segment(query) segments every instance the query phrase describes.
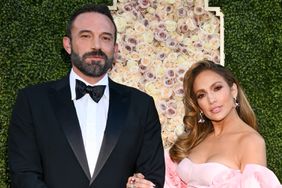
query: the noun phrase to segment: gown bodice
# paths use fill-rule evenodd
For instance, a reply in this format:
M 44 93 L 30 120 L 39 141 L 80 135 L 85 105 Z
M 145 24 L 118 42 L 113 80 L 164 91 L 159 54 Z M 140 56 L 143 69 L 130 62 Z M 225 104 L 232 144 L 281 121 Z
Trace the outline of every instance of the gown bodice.
M 189 158 L 185 158 L 178 164 L 172 161 L 168 153 L 169 152 L 165 152 L 166 171 L 165 180 L 165 184 L 164 188 L 282 188 L 282 186 L 279 181 L 275 174 L 269 169 L 267 167 L 256 164 L 247 164 L 242 172 L 238 169 L 234 169 L 227 166 L 218 162 L 198 163 L 193 162 Z

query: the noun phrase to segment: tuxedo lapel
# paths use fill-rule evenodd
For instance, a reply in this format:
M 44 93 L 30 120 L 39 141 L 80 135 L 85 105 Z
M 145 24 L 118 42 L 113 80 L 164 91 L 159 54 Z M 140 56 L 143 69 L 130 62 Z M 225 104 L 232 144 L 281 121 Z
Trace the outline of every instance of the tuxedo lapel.
M 120 87 L 117 83 L 115 83 L 109 79 L 109 86 L 110 94 L 109 109 L 107 123 L 99 155 L 96 165 L 95 170 L 90 183 L 91 184 L 95 179 L 106 162 L 112 151 L 116 145 L 122 130 L 122 126 L 124 125 L 124 121 L 125 121 L 128 109 L 128 101 L 127 103 L 128 98 L 127 93 L 124 88 Z
M 68 76 L 63 79 L 59 81 L 58 85 L 56 85 L 56 91 L 52 97 L 54 98 L 53 103 L 53 108 L 58 119 L 61 125 L 67 139 L 75 155 L 89 180 L 91 179 L 84 147 L 83 140 L 77 116 L 73 102 L 71 99 L 71 96 L 69 82 L 69 76 Z

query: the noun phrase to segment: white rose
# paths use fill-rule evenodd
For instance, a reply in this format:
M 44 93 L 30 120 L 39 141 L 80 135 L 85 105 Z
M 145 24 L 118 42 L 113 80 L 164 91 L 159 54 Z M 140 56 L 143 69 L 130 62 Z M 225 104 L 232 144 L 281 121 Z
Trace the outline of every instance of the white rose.
M 127 25 L 127 24 L 126 20 L 122 17 L 119 16 L 115 17 L 114 16 L 114 20 L 115 22 L 117 27 L 117 31 L 120 32 L 124 32 Z
M 184 55 L 179 55 L 177 58 L 177 63 L 183 65 L 188 63 L 188 58 L 189 60 L 188 56 Z
M 127 64 L 128 71 L 132 73 L 133 72 L 134 73 L 138 73 L 139 71 L 139 69 L 138 62 L 137 62 L 133 60 L 129 60 L 128 59 Z
M 156 77 L 160 79 L 164 76 L 165 72 L 165 68 L 161 65 L 157 66 L 155 68 L 156 73 Z
M 215 26 L 209 23 L 206 23 L 202 25 L 200 29 L 205 32 L 209 34 L 211 34 L 215 33 L 216 28 L 215 27 Z
M 166 3 L 170 4 L 174 4 L 175 2 L 175 0 L 166 0 Z
M 180 125 L 176 126 L 176 127 L 174 131 L 174 132 L 177 136 L 181 135 L 184 131 L 185 130 L 184 125 Z
M 143 33 L 142 36 L 145 43 L 152 43 L 154 40 L 154 33 L 151 31 L 147 31 Z
M 166 22 L 165 20 L 165 26 L 167 30 L 167 31 L 171 32 L 175 31 L 177 27 L 177 23 L 175 21 L 171 20 L 167 20 Z
M 150 7 L 149 8 L 148 6 L 147 11 L 149 14 L 154 14 L 156 10 L 154 8 Z
M 145 91 L 149 94 L 154 97 L 155 96 L 159 96 L 160 93 L 159 88 L 156 88 L 154 82 L 147 82 L 145 85 Z

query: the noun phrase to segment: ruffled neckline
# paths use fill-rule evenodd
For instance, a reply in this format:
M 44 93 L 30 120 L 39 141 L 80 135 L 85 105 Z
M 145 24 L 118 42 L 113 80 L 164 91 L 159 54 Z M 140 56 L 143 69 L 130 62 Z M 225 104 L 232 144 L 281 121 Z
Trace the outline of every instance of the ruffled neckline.
M 240 169 L 235 169 L 228 166 L 224 164 L 219 162 L 209 161 L 210 162 L 201 163 L 193 162 L 192 160 L 188 158 L 184 158 L 179 164 L 184 160 L 187 160 L 190 164 L 195 165 L 201 166 L 212 165 L 217 165 L 222 167 L 225 168 L 232 170 L 240 171 Z M 254 164 L 249 164 L 252 165 L 256 165 Z
M 239 169 L 235 169 L 228 166 L 219 162 L 215 162 L 197 163 L 188 158 L 185 158 L 177 165 L 176 170 L 177 173 L 180 178 L 189 185 L 197 187 L 196 185 L 211 185 L 215 183 L 218 184 L 218 182 L 220 182 L 233 179 L 237 179 L 241 177 L 245 178 L 247 176 L 255 174 L 257 174 L 253 172 L 262 172 L 268 174 L 272 174 L 269 176 L 273 177 L 274 175 L 272 171 L 271 171 L 266 167 L 261 165 L 255 164 L 247 164 L 244 169 L 242 173 Z

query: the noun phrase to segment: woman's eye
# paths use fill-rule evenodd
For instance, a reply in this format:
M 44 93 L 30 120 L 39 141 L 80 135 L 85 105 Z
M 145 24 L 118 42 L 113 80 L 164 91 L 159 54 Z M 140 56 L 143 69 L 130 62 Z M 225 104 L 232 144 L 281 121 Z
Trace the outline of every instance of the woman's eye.
M 220 90 L 222 88 L 221 84 L 220 86 L 217 86 L 213 89 L 216 91 Z
M 200 99 L 204 97 L 204 94 L 198 94 L 197 97 L 197 99 Z

